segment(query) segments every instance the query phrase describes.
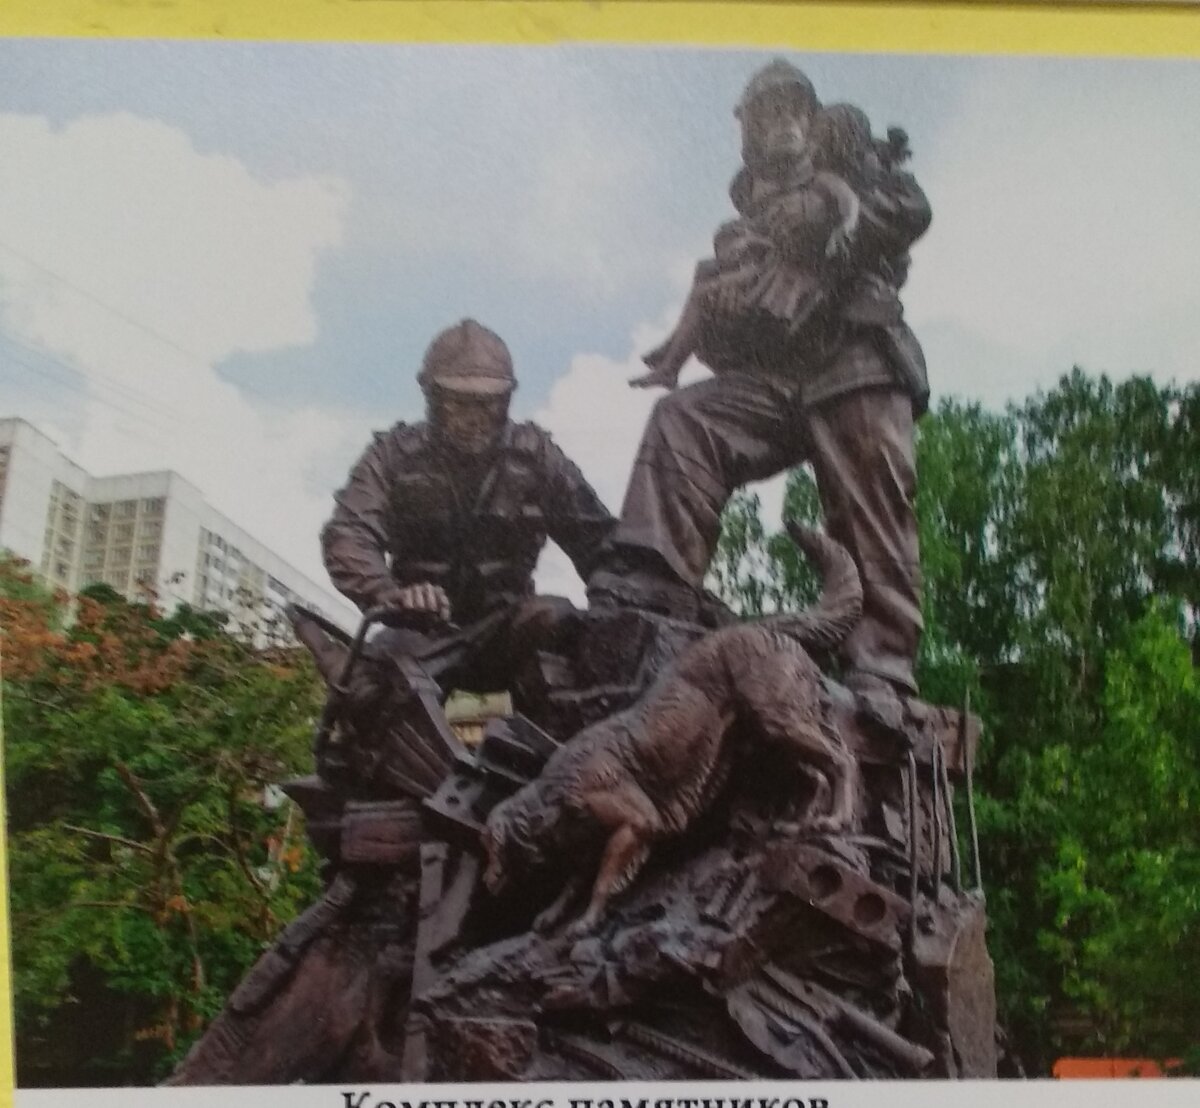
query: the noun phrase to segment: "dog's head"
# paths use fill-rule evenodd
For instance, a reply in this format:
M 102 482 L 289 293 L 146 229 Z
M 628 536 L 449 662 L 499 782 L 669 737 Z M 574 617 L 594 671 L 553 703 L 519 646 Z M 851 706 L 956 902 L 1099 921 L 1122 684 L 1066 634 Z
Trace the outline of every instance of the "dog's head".
M 534 781 L 494 808 L 488 818 L 482 834 L 483 846 L 487 863 L 483 878 L 485 885 L 493 895 L 499 894 L 524 875 L 545 865 L 553 848 L 551 833 L 557 822 L 551 807 Z
M 507 821 L 503 816 L 502 805 L 493 811 L 484 828 L 482 836 L 486 865 L 483 880 L 486 887 L 495 896 L 504 891 L 509 884 L 510 861 L 507 856 L 508 852 L 507 847 L 508 842 Z

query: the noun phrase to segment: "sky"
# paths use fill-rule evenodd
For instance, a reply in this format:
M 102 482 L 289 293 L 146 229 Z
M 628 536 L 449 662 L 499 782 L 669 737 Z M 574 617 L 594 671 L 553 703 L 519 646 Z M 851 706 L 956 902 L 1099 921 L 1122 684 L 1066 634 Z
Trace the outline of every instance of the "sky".
M 512 412 L 547 427 L 615 512 L 654 395 L 626 388 L 643 352 L 670 329 L 694 266 L 731 210 L 726 191 L 739 162 L 734 106 L 747 78 L 773 54 L 675 48 L 233 44 L 0 39 L 0 413 L 29 419 L 93 474 L 171 467 L 199 487 L 216 508 L 324 585 L 317 535 L 337 488 L 373 431 L 424 413 L 415 377 L 425 345 L 442 328 L 468 315 L 497 330 L 511 346 L 520 382 Z M 904 298 L 907 316 L 926 349 L 934 398 L 952 395 L 996 408 L 1052 384 L 1074 364 L 1119 379 L 1141 372 L 1163 382 L 1200 380 L 1200 205 L 1200 62 L 787 53 L 813 80 L 823 101 L 850 100 L 865 108 L 877 130 L 903 124 L 914 148 L 913 169 L 933 204 L 933 227 L 918 245 Z M 539 569 L 539 588 L 581 598 L 581 587 L 562 555 L 551 549 Z M 782 489 L 777 481 L 762 490 L 768 516 L 777 516 Z

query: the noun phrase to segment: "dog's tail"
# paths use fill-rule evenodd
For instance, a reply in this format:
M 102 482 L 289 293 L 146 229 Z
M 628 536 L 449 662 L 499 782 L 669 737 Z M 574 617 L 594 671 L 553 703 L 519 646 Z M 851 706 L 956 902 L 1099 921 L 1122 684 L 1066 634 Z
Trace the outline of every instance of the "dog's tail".
M 800 612 L 779 614 L 766 617 L 759 622 L 772 630 L 796 639 L 804 646 L 830 651 L 841 643 L 862 616 L 862 589 L 859 574 L 849 553 L 843 546 L 819 531 L 804 526 L 793 520 L 785 520 L 785 526 L 791 538 L 816 566 L 822 577 L 822 592 L 816 604 Z

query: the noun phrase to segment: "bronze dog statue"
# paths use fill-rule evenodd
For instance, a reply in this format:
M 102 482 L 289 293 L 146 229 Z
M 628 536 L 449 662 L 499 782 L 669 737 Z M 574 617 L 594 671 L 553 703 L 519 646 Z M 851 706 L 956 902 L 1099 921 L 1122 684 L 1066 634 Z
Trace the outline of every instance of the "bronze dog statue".
M 611 897 L 633 882 L 657 840 L 684 833 L 714 800 L 728 778 L 735 754 L 733 736 L 748 733 L 794 752 L 800 770 L 823 777 L 830 788 L 830 811 L 805 822 L 811 830 L 838 831 L 852 820 L 854 761 L 834 729 L 826 725 L 821 671 L 804 647 L 831 649 L 849 632 L 861 614 L 862 592 L 856 568 L 845 549 L 822 534 L 788 522 L 788 533 L 822 571 L 823 589 L 819 603 L 801 613 L 776 615 L 715 631 L 687 648 L 633 707 L 583 729 L 551 756 L 539 776 L 491 811 L 483 836 L 488 863 L 483 880 L 494 894 L 505 885 L 510 875 L 602 838 L 606 841 L 587 908 L 570 930 L 579 935 L 596 925 Z M 586 873 L 570 881 L 560 898 L 537 918 L 534 926 L 543 931 L 556 926 L 586 883 Z M 751 727 L 730 729 L 735 720 Z

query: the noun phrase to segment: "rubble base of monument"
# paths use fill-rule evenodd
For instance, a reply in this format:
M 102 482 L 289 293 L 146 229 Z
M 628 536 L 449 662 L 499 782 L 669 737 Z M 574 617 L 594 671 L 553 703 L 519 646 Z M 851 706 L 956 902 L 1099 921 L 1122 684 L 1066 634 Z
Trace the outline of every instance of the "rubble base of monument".
M 525 682 L 522 702 L 537 707 L 538 721 L 519 715 L 491 721 L 478 748 L 452 747 L 437 722 L 408 718 L 403 731 L 407 759 L 416 743 L 426 778 L 442 782 L 423 796 L 365 796 L 316 776 L 289 783 L 288 791 L 306 811 L 310 839 L 327 860 L 327 891 L 260 960 L 171 1080 L 172 1084 L 358 1080 L 415 1081 L 810 1078 L 990 1078 L 996 1075 L 994 990 L 982 894 L 964 886 L 952 789 L 968 781 L 980 724 L 971 715 L 910 698 L 881 713 L 827 676 L 823 693 L 830 719 L 857 762 L 853 827 L 833 835 L 810 831 L 806 782 L 763 747 L 736 765 L 718 802 L 679 840 L 661 845 L 631 888 L 614 899 L 596 926 L 582 936 L 563 924 L 542 935 L 532 924 L 572 874 L 551 868 L 523 874 L 507 895 L 493 897 L 482 884 L 481 833 L 492 807 L 536 777 L 549 755 L 580 728 L 627 706 L 705 629 L 661 614 L 603 609 L 587 613 L 570 654 L 544 658 Z M 407 697 L 407 711 L 436 711 L 427 697 Z M 574 873 L 586 871 L 597 859 L 576 855 L 567 863 Z

